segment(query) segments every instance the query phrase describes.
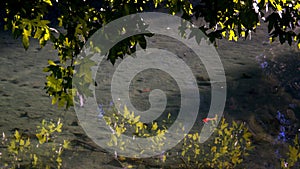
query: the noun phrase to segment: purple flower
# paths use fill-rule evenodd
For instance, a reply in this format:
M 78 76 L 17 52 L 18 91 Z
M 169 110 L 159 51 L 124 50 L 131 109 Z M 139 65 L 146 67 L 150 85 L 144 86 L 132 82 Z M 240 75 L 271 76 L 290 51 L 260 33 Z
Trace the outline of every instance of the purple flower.
M 262 69 L 264 69 L 268 66 L 268 62 L 266 61 L 265 61 L 260 64 L 260 65 Z
M 287 140 L 286 136 L 284 131 L 281 131 L 278 136 L 278 140 L 282 140 L 284 142 L 288 141 Z M 281 127 L 282 127 L 282 126 L 281 125 Z
M 99 119 L 103 118 L 103 114 L 99 113 L 97 117 L 99 118 L 97 119 Z
M 114 102 L 112 101 L 110 101 L 110 105 L 108 106 L 112 107 L 114 104 Z
M 98 119 L 104 118 L 103 117 L 105 113 L 104 108 L 103 110 L 103 105 L 101 104 L 98 105 L 99 110 Z
M 293 109 L 294 109 L 298 106 L 297 105 L 292 103 L 293 104 L 289 104 L 289 107 Z
M 285 114 L 283 114 L 279 111 L 277 111 L 277 116 L 276 117 L 282 125 L 288 125 L 289 124 L 289 120 L 286 119 L 284 115 Z
M 278 140 L 280 141 L 281 139 L 284 143 L 285 142 L 287 141 L 286 132 L 285 134 L 286 129 L 285 126 L 289 124 L 289 121 L 285 118 L 284 114 L 283 114 L 279 111 L 277 111 L 277 115 L 276 117 L 279 121 L 281 125 L 280 124 L 280 129 L 279 133 L 277 137 L 277 141 Z

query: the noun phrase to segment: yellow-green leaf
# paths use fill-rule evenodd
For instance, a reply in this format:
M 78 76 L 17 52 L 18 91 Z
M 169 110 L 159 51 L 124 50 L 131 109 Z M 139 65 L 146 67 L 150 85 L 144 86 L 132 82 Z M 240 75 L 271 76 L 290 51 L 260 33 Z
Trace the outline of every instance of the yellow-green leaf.
M 35 167 L 37 165 L 38 159 L 37 155 L 35 153 L 33 156 L 33 161 L 32 163 Z
M 140 116 L 136 116 L 133 121 L 134 124 L 138 122 L 140 118 Z
M 44 0 L 42 1 L 50 5 L 51 7 L 52 5 L 52 4 L 51 0 Z
M 39 134 L 36 134 L 37 139 L 38 138 L 40 144 L 42 144 L 46 142 L 46 137 L 42 134 L 38 133 Z
M 70 141 L 64 140 L 63 147 L 63 148 L 68 149 L 69 147 Z
M 16 130 L 14 135 L 16 140 L 18 140 L 16 141 L 20 140 L 21 136 L 18 131 L 19 130 Z
M 123 133 L 123 129 L 121 127 L 117 126 L 116 127 L 116 131 L 117 137 L 121 137 L 119 136 Z
M 56 162 L 60 164 L 61 162 L 62 164 L 62 160 L 60 156 L 58 158 L 57 156 Z
M 124 115 L 123 113 L 124 118 L 128 118 L 130 114 L 130 112 L 128 110 L 126 104 L 124 107 Z
M 171 115 L 171 113 L 168 113 L 168 117 L 166 118 L 170 119 Z
M 229 38 L 227 38 L 231 41 L 232 40 L 238 41 L 237 40 L 238 37 L 236 36 L 234 31 L 232 30 L 230 30 L 229 33 Z
M 24 146 L 26 147 L 30 146 L 30 138 L 28 138 Z
M 155 121 L 152 125 L 151 131 L 152 130 L 154 131 L 157 130 L 158 126 L 156 122 Z
M 27 50 L 29 46 L 29 38 L 30 37 L 23 35 L 22 40 L 23 47 Z
M 62 132 L 61 127 L 62 129 L 63 124 L 61 123 L 59 123 L 56 128 L 57 133 L 58 132 Z
M 26 143 L 25 142 L 23 139 L 20 139 L 20 141 L 19 145 L 22 146 Z
M 50 65 L 57 66 L 54 62 L 53 60 L 48 60 L 48 64 Z

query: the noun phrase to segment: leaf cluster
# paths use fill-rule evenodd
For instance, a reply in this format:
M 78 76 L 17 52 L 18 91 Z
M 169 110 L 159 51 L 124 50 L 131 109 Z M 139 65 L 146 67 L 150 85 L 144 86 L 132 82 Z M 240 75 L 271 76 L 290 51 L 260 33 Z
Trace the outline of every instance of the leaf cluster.
M 113 108 L 102 118 L 104 118 L 108 126 L 110 126 L 112 132 L 111 136 L 111 140 L 108 143 L 109 146 L 118 146 L 121 150 L 125 150 L 127 142 L 125 141 L 131 141 L 129 140 L 123 139 L 123 134 L 127 134 L 131 135 L 133 140 L 138 137 L 143 138 L 149 138 L 151 137 L 152 144 L 150 145 L 148 150 L 156 149 L 163 146 L 166 142 L 165 141 L 165 134 L 167 130 L 167 124 L 166 126 L 167 121 L 162 124 L 158 124 L 157 122 L 153 122 L 149 124 L 144 123 L 140 121 L 140 116 L 136 116 L 134 113 L 129 111 L 125 105 L 123 109 L 123 114 L 120 113 L 117 108 Z M 141 148 L 140 152 L 141 154 L 145 151 L 147 150 Z M 167 120 L 170 121 L 170 119 Z M 155 136 L 157 137 L 152 137 Z
M 3 153 L 0 154 L 6 158 L 2 159 L 7 161 L 4 163 L 5 168 L 13 169 L 20 168 L 44 168 L 48 169 L 53 168 L 61 168 L 62 164 L 62 160 L 61 156 L 64 150 L 69 148 L 69 141 L 65 140 L 61 143 L 56 143 L 56 139 L 54 138 L 56 134 L 61 132 L 62 124 L 59 119 L 56 125 L 53 121 L 47 122 L 44 120 L 42 121 L 41 126 L 37 126 L 37 132 L 35 135 L 39 143 L 35 144 L 35 140 L 25 133 L 23 134 L 16 130 L 12 138 L 7 138 L 3 132 L 2 139 L 2 145 L 7 147 L 7 150 Z
M 237 41 L 241 37 L 245 39 L 249 36 L 251 40 L 251 32 L 254 32 L 261 22 L 266 22 L 268 26 L 268 32 L 270 36 L 270 42 L 272 42 L 278 37 L 281 44 L 287 42 L 290 46 L 294 41 L 300 49 L 300 33 L 298 30 L 300 25 L 299 21 L 300 19 L 300 5 L 299 1 L 287 0 L 235 0 L 231 1 L 221 0 L 205 0 L 197 4 L 193 9 L 196 18 L 204 18 L 206 24 L 199 27 L 210 39 L 213 43 L 217 39 L 225 38 L 229 40 Z
M 298 135 L 296 135 L 293 141 L 293 143 L 288 146 L 288 150 L 285 160 L 283 157 L 281 160 L 281 168 L 286 169 L 290 169 L 290 168 L 299 166 L 300 152 L 300 143 Z
M 231 41 L 236 41 L 240 38 L 246 39 L 248 36 L 251 40 L 251 35 L 261 23 L 263 21 L 267 23 L 271 43 L 278 37 L 281 44 L 286 42 L 291 45 L 294 41 L 300 49 L 300 34 L 299 29 L 300 25 L 300 2 L 293 0 L 235 0 L 231 1 L 223 0 L 207 0 L 199 1 L 177 0 L 146 0 L 142 1 L 132 0 L 106 0 L 102 1 L 90 0 L 74 0 L 70 1 L 66 0 L 32 0 L 28 1 L 16 0 L 5 0 L 0 2 L 3 4 L 5 10 L 4 19 L 5 24 L 4 28 L 11 31 L 15 37 L 21 37 L 24 48 L 27 49 L 30 44 L 30 38 L 38 39 L 42 48 L 47 41 L 51 41 L 53 46 L 58 52 L 58 59 L 55 61 L 49 61 L 48 66 L 44 71 L 49 73 L 46 78 L 46 83 L 45 87 L 46 91 L 52 98 L 52 104 L 57 104 L 68 108 L 74 104 L 73 99 L 77 92 L 84 94 L 89 93 L 78 89 L 71 84 L 74 77 L 74 71 L 75 61 L 89 38 L 100 28 L 110 22 L 123 16 L 145 11 L 152 11 L 156 8 L 163 8 L 169 13 L 173 15 L 180 13 L 182 18 L 192 22 L 194 18 L 205 20 L 204 24 L 193 28 L 183 26 L 179 28 L 183 37 L 186 29 L 195 29 L 203 31 L 208 37 L 210 41 L 215 43 L 217 39 L 225 38 Z M 106 53 L 107 58 L 113 65 L 118 58 L 122 58 L 127 54 L 135 53 L 137 45 L 144 49 L 147 47 L 146 38 L 153 35 L 150 31 L 149 33 L 138 34 L 125 38 L 118 42 Z M 83 86 L 87 86 L 91 81 L 91 70 L 85 70 L 85 75 L 82 80 Z M 119 36 L 125 30 L 120 30 L 114 34 Z M 199 36 L 193 34 L 199 43 Z M 99 53 L 102 47 L 96 47 Z M 141 28 L 142 22 L 137 26 Z M 128 25 L 133 27 L 138 25 Z
M 185 136 L 182 142 L 182 146 L 179 153 L 176 158 L 180 157 L 185 163 L 181 165 L 181 167 L 190 168 L 235 168 L 242 163 L 244 159 L 254 147 L 251 141 L 252 134 L 248 130 L 245 123 L 238 123 L 233 121 L 231 125 L 222 118 L 219 126 L 214 131 L 213 140 L 202 144 L 200 142 L 200 135 L 198 132 L 194 133 L 190 133 Z M 168 120 L 161 124 L 157 122 L 152 122 L 151 124 L 147 124 L 140 122 L 140 116 L 135 116 L 134 112 L 130 112 L 125 105 L 123 115 L 119 111 L 121 107 L 116 106 L 119 108 L 114 107 L 107 111 L 103 117 L 111 129 L 112 133 L 110 142 L 108 142 L 108 146 L 118 146 L 122 151 L 126 150 L 126 139 L 122 138 L 125 133 L 133 136 L 133 140 L 138 137 L 151 138 L 156 135 L 155 139 L 152 139 L 152 144 L 149 145 L 150 150 L 162 148 L 165 144 L 170 144 L 164 135 L 168 132 L 167 123 L 171 122 L 171 114 L 168 115 Z M 162 154 L 158 157 L 160 162 L 165 162 L 170 158 L 168 153 L 161 150 Z M 119 156 L 119 161 L 124 161 L 126 158 Z M 144 149 L 141 149 L 140 154 L 148 150 Z M 210 123 L 215 123 L 215 119 L 214 121 L 210 121 Z M 118 151 L 114 154 L 117 155 Z M 182 130 L 184 131 L 184 126 Z
M 250 155 L 247 153 L 253 149 L 251 141 L 251 134 L 244 123 L 239 124 L 232 120 L 232 125 L 226 122 L 222 117 L 221 122 L 219 127 L 215 129 L 214 141 L 202 144 L 199 143 L 200 137 L 198 133 L 192 133 L 187 135 L 183 142 L 183 147 L 181 155 L 187 161 L 186 168 L 218 168 L 222 169 L 227 168 L 237 168 L 238 164 L 242 163 L 245 156 Z

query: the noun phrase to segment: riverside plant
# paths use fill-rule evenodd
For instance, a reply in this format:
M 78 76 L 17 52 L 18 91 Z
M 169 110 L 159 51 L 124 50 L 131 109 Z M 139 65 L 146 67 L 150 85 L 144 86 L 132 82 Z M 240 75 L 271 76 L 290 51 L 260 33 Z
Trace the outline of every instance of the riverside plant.
M 182 145 L 176 156 L 171 157 L 168 152 L 162 151 L 161 155 L 157 156 L 156 162 L 163 167 L 166 161 L 171 160 L 182 161 L 183 163 L 179 164 L 178 167 L 183 168 L 217 168 L 224 169 L 235 168 L 243 162 L 245 156 L 249 155 L 249 153 L 254 147 L 252 144 L 251 139 L 252 135 L 247 128 L 245 123 L 238 123 L 233 121 L 231 125 L 222 118 L 219 126 L 214 131 L 214 139 L 209 141 L 206 143 L 200 143 L 200 133 L 196 132 L 187 134 L 182 141 Z M 167 120 L 163 120 L 160 124 L 153 122 L 150 124 L 145 124 L 139 121 L 140 117 L 134 115 L 134 112 L 130 112 L 125 105 L 123 116 L 118 112 L 122 106 L 117 105 L 119 109 L 112 105 L 106 112 L 101 106 L 99 117 L 105 119 L 108 126 L 110 126 L 112 132 L 110 141 L 107 145 L 112 146 L 117 146 L 122 150 L 126 150 L 126 143 L 122 138 L 122 134 L 129 131 L 129 132 L 133 133 L 133 137 L 150 137 L 154 135 L 159 136 L 152 140 L 153 142 L 152 146 L 153 146 L 157 149 L 168 143 L 165 137 L 165 133 L 168 132 L 167 129 L 168 124 L 172 124 L 171 115 L 169 112 Z M 124 162 L 127 158 L 119 156 L 115 151 L 115 157 L 124 168 L 133 168 L 133 165 Z M 205 120 L 205 123 L 212 123 L 216 126 L 217 116 L 211 120 Z M 149 146 L 150 151 L 154 147 Z M 140 153 L 144 153 L 142 149 Z M 184 125 L 181 129 L 184 130 Z
M 276 140 L 277 141 L 285 143 L 292 141 L 289 145 L 288 143 L 288 151 L 284 157 L 286 158 L 280 158 L 280 164 L 281 168 L 285 169 L 289 169 L 293 167 L 299 168 L 300 164 L 299 162 L 300 156 L 300 144 L 299 137 L 297 134 L 293 140 L 292 139 L 287 133 L 288 129 L 291 124 L 290 120 L 287 119 L 284 114 L 283 114 L 279 111 L 277 111 L 277 115 L 276 117 L 277 119 L 280 123 L 280 131 Z
M 225 121 L 225 118 L 222 118 L 219 127 L 216 128 L 214 132 L 214 138 L 212 141 L 208 141 L 208 143 L 200 144 L 199 142 L 200 138 L 198 133 L 193 133 L 189 134 L 184 138 L 183 143 L 183 150 L 181 154 L 185 161 L 185 168 L 215 168 L 222 169 L 235 168 L 243 162 L 245 156 L 248 156 L 250 151 L 254 148 L 251 141 L 252 134 L 248 130 L 245 123 L 238 123 L 233 120 L 231 125 Z M 215 120 L 210 122 L 215 123 Z
M 0 159 L 4 161 L 1 168 L 9 169 L 26 168 L 35 169 L 46 168 L 44 169 L 56 168 L 60 169 L 62 166 L 62 160 L 61 156 L 64 150 L 69 148 L 69 141 L 65 140 L 61 143 L 56 142 L 57 134 L 61 132 L 63 124 L 60 119 L 55 123 L 51 121 L 42 120 L 41 125 L 37 126 L 36 134 L 35 134 L 33 139 L 25 133 L 21 133 L 16 129 L 12 137 L 7 137 L 3 131 L 2 138 L 2 146 L 7 148 L 2 152 L 1 151 Z
M 286 157 L 285 159 L 283 158 L 280 159 L 281 163 L 281 168 L 284 169 L 289 169 L 293 167 L 299 168 L 300 164 L 299 165 L 300 155 L 300 143 L 298 135 L 296 135 L 293 141 L 293 143 L 288 146 L 288 152 L 286 153 Z
M 100 112 L 97 118 L 104 118 L 108 126 L 110 126 L 112 132 L 110 142 L 106 143 L 110 146 L 116 145 L 122 150 L 126 150 L 126 143 L 124 139 L 122 139 L 122 135 L 126 132 L 133 134 L 133 140 L 136 137 L 142 137 L 146 138 L 154 135 L 159 136 L 152 140 L 153 143 L 152 146 L 149 146 L 149 151 L 150 150 L 162 147 L 166 141 L 165 134 L 167 130 L 167 125 L 170 121 L 171 113 L 168 114 L 168 120 L 164 120 L 160 126 L 158 122 L 153 122 L 150 124 L 145 124 L 140 121 L 140 116 L 136 116 L 134 113 L 129 111 L 125 105 L 123 109 L 124 112 L 122 116 L 115 105 L 111 105 L 110 109 L 105 112 L 100 104 Z M 142 154 L 145 150 L 141 149 Z M 124 157 L 120 157 L 120 159 L 124 159 Z M 115 152 L 116 157 L 118 152 Z M 123 166 L 128 167 L 129 166 Z M 120 105 L 119 106 L 120 109 Z

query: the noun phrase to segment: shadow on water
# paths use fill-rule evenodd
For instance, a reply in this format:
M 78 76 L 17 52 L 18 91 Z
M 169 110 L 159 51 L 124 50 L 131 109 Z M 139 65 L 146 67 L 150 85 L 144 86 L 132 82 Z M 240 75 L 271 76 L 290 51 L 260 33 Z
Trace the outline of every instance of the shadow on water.
M 254 137 L 255 151 L 246 159 L 250 161 L 244 166 L 247 168 L 280 168 L 280 158 L 285 156 L 287 149 L 287 144 L 292 142 L 299 129 L 300 103 L 299 96 L 300 92 L 299 83 L 300 72 L 299 68 L 300 61 L 299 52 L 291 47 L 286 47 L 276 44 L 265 48 L 260 48 L 258 53 L 256 53 L 248 64 L 252 62 L 252 68 L 240 69 L 234 73 L 234 78 L 228 78 L 228 96 L 225 116 L 233 119 L 247 122 L 248 126 Z M 282 123 L 282 121 L 278 118 L 278 114 L 283 114 L 282 117 L 289 121 L 288 125 Z M 247 55 L 248 49 L 242 48 L 241 54 Z M 226 68 L 226 63 L 223 64 Z

